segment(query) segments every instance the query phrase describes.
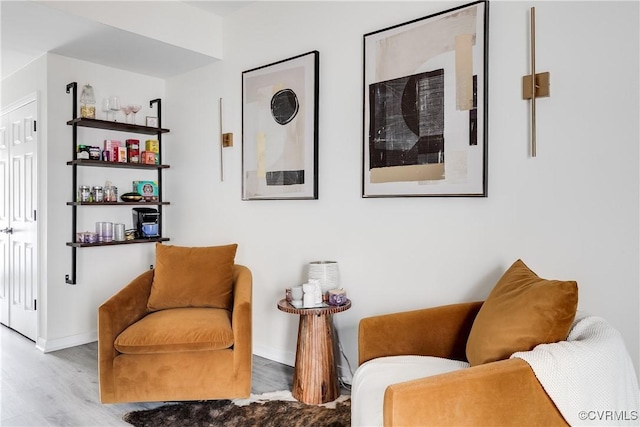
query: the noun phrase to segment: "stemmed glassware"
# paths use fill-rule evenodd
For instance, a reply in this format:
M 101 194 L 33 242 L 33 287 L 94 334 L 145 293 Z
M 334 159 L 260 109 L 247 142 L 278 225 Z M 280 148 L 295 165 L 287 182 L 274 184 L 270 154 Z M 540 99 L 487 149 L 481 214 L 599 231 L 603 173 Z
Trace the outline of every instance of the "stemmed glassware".
M 109 99 L 109 108 L 113 113 L 113 121 L 117 121 L 117 117 L 116 115 L 119 110 L 120 112 L 120 107 L 119 98 L 116 96 L 111 96 Z
M 141 105 L 137 105 L 133 104 L 135 105 L 129 105 L 132 115 L 132 123 L 135 124 L 136 124 L 136 113 L 141 110 Z
M 122 111 L 125 115 L 125 123 L 129 123 L 128 118 L 132 111 L 131 105 L 122 105 L 121 108 Z
M 101 111 L 102 110 L 106 115 L 106 121 L 109 121 L 109 114 L 111 110 L 110 107 L 109 98 L 103 98 Z
M 125 115 L 124 123 L 130 123 L 128 118 L 130 114 L 132 115 L 131 124 L 136 124 L 136 113 L 141 110 L 142 106 L 137 104 L 129 104 L 121 105 L 118 96 L 112 96 L 107 98 L 103 98 L 101 110 L 106 114 L 106 120 L 109 121 L 110 120 L 109 115 L 111 113 L 113 114 L 112 121 L 117 121 L 117 117 L 116 115 L 118 111 L 122 111 Z

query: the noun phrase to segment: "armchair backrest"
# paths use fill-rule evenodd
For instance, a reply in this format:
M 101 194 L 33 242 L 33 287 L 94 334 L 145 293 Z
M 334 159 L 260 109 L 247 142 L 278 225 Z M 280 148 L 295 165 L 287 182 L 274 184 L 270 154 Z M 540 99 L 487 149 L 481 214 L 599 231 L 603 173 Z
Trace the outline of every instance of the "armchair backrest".
M 475 318 L 483 302 L 462 303 L 364 318 L 359 323 L 359 365 L 374 358 L 398 355 L 425 355 L 457 360 L 466 361 L 466 343 Z

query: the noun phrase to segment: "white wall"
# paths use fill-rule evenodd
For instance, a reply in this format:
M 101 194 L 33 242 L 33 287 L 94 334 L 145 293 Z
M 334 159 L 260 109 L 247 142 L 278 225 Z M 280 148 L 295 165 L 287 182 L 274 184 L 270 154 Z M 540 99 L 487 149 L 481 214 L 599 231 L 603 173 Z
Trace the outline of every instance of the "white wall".
M 490 2 L 489 95 L 489 198 L 420 198 L 364 199 L 360 197 L 362 138 L 362 38 L 363 34 L 463 4 L 459 2 L 257 2 L 225 19 L 225 61 L 167 80 L 166 126 L 172 129 L 165 154 L 172 167 L 167 180 L 167 197 L 173 204 L 167 211 L 167 228 L 174 244 L 199 246 L 239 242 L 237 261 L 250 267 L 254 275 L 254 353 L 291 364 L 294 360 L 297 318 L 275 309 L 285 287 L 304 282 L 307 262 L 322 259 L 339 260 L 343 282 L 354 307 L 334 317 L 340 339 L 353 369 L 357 362 L 357 326 L 360 319 L 374 314 L 483 299 L 507 267 L 519 257 L 544 278 L 577 279 L 580 291 L 579 308 L 606 318 L 621 331 L 638 370 L 639 300 L 638 3 L 634 2 Z M 319 201 L 241 201 L 241 72 L 316 49 L 320 52 Z M 551 98 L 538 101 L 538 158 L 528 156 L 528 103 L 521 99 L 521 76 L 528 73 L 528 10 L 537 7 L 537 70 L 551 72 Z M 220 181 L 217 116 L 219 97 L 225 98 L 225 132 L 235 132 L 235 146 L 224 151 L 225 179 Z

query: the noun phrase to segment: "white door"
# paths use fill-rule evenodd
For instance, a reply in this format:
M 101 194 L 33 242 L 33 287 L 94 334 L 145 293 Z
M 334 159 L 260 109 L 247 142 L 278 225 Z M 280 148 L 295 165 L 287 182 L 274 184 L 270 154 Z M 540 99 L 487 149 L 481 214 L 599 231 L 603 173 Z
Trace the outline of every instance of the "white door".
M 37 229 L 36 225 L 37 193 L 37 167 L 36 158 L 37 138 L 36 127 L 37 103 L 34 99 L 3 114 L 0 126 L 0 210 L 0 277 L 2 281 L 0 288 L 0 322 L 35 341 L 37 334 L 37 315 L 36 310 L 37 288 Z
M 9 226 L 9 140 L 8 115 L 2 115 L 0 123 L 0 230 L 7 230 Z M 9 319 L 9 236 L 5 231 L 0 234 L 0 324 L 8 325 Z

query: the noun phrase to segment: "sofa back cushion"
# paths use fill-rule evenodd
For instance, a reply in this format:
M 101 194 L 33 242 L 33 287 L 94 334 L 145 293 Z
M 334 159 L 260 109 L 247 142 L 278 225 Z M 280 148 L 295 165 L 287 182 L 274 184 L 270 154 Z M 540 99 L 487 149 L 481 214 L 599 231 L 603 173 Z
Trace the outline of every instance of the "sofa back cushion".
M 233 268 L 237 244 L 207 247 L 186 247 L 158 244 L 156 246 L 156 256 L 154 277 L 147 305 L 148 311 L 154 311 L 171 308 L 192 307 L 201 307 L 220 308 L 231 310 L 232 304 Z
M 539 344 L 556 342 L 566 339 L 576 313 L 578 300 L 578 290 L 576 281 L 547 280 L 539 277 L 524 264 L 521 260 L 517 260 L 502 276 L 480 309 L 472 326 L 466 346 L 467 359 L 472 366 L 508 358 L 516 351 L 529 351 Z

